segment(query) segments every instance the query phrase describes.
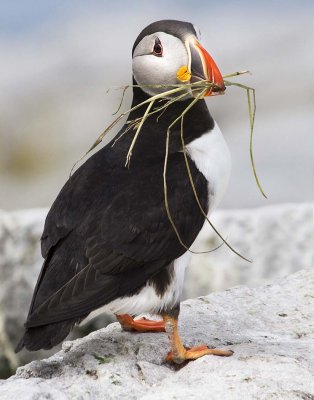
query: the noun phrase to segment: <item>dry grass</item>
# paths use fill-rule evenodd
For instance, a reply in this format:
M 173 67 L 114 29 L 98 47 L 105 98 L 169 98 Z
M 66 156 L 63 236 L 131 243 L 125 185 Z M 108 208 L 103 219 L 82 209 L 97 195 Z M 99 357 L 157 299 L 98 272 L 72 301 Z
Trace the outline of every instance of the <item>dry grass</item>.
M 201 80 L 194 83 L 187 83 L 174 85 L 170 88 L 163 85 L 147 85 L 148 86 L 160 89 L 165 89 L 165 91 L 155 95 L 130 109 L 119 114 L 113 122 L 108 126 L 84 155 L 72 168 L 71 173 L 77 164 L 92 150 L 100 143 L 108 132 L 112 130 L 121 119 L 133 111 L 143 106 L 147 105 L 146 109 L 142 117 L 132 120 L 127 121 L 127 127 L 114 141 L 113 145 L 124 135 L 129 131 L 135 131 L 131 144 L 128 151 L 125 163 L 125 167 L 129 167 L 131 162 L 132 153 L 142 129 L 144 122 L 152 115 L 157 114 L 157 121 L 170 105 L 185 98 L 188 98 L 188 94 L 193 94 L 193 98 L 189 104 L 183 111 L 167 128 L 163 176 L 165 206 L 169 220 L 181 245 L 188 251 L 195 253 L 199 253 L 192 250 L 183 242 L 179 232 L 171 215 L 168 202 L 167 171 L 169 144 L 171 130 L 175 124 L 181 121 L 181 142 L 186 166 L 195 199 L 199 208 L 206 220 L 222 241 L 221 245 L 214 249 L 201 252 L 200 253 L 206 253 L 215 250 L 223 244 L 225 244 L 237 255 L 247 261 L 252 262 L 238 252 L 227 242 L 213 225 L 201 205 L 193 180 L 190 168 L 184 140 L 184 118 L 197 101 L 203 98 L 207 91 L 217 87 L 215 84 L 207 80 Z M 267 198 L 260 184 L 256 170 L 253 153 L 253 137 L 256 107 L 255 89 L 239 83 L 226 80 L 249 72 L 250 71 L 241 71 L 223 76 L 224 80 L 225 86 L 236 86 L 246 91 L 250 125 L 250 159 L 256 183 L 262 195 Z M 128 88 L 145 86 L 130 85 L 120 88 L 123 89 L 122 98 L 116 114 L 120 111 L 124 96 Z M 153 109 L 153 105 L 159 102 L 158 106 Z

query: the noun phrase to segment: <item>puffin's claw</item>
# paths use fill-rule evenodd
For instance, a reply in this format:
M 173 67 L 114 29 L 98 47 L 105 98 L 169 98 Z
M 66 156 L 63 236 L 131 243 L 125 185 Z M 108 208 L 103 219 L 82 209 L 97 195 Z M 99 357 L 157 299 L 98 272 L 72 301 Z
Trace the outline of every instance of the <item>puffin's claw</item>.
M 170 342 L 172 351 L 166 356 L 166 361 L 173 362 L 177 364 L 180 364 L 186 361 L 194 360 L 206 355 L 231 356 L 234 352 L 227 350 L 211 349 L 204 345 L 197 346 L 192 348 L 188 348 L 184 347 L 180 339 L 178 331 L 178 318 L 170 315 L 164 314 L 163 318 L 165 322 L 165 326 Z
M 190 348 L 185 348 L 184 346 L 185 351 L 182 352 L 182 354 L 178 354 L 174 357 L 173 352 L 169 352 L 166 358 L 166 361 L 175 363 L 180 364 L 185 361 L 189 361 L 197 359 L 206 355 L 211 355 L 227 357 L 233 355 L 233 351 L 229 350 L 211 349 L 207 347 L 209 346 L 203 345 L 199 345 L 201 346 L 197 346 Z

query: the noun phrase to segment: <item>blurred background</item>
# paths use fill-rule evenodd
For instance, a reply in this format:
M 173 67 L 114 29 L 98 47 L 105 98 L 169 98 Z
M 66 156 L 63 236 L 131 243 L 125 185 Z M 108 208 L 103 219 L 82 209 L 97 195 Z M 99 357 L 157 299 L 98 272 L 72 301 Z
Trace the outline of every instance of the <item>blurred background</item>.
M 313 265 L 314 237 L 313 231 L 314 111 L 314 1 L 271 0 L 267 2 L 237 1 L 152 1 L 56 0 L 2 0 L 0 12 L 0 317 L 0 379 L 9 376 L 17 366 L 35 358 L 47 356 L 48 352 L 14 354 L 13 349 L 21 335 L 31 296 L 42 263 L 39 241 L 46 213 L 67 178 L 74 163 L 80 158 L 109 123 L 120 102 L 121 92 L 114 88 L 131 83 L 131 51 L 134 40 L 146 25 L 158 19 L 178 19 L 192 22 L 200 28 L 204 46 L 214 58 L 223 74 L 248 69 L 253 73 L 234 80 L 256 88 L 257 108 L 254 145 L 255 161 L 260 180 L 269 200 L 263 199 L 255 184 L 249 158 L 249 119 L 245 92 L 235 87 L 229 88 L 225 95 L 207 99 L 208 106 L 219 124 L 231 150 L 233 167 L 230 185 L 219 211 L 214 213 L 212 221 L 237 250 L 255 262 L 250 264 L 241 259 L 224 246 L 214 253 L 193 256 L 184 291 L 185 298 L 199 295 L 241 284 L 252 286 L 273 282 L 276 278 Z M 196 250 L 206 250 L 221 244 L 211 229 L 204 229 L 196 244 Z M 106 325 L 110 319 L 105 316 L 74 332 L 74 337 Z M 131 101 L 130 93 L 121 109 L 128 110 Z
M 0 208 L 8 210 L 50 205 L 69 174 L 70 169 L 112 119 L 112 115 L 119 103 L 121 92 L 108 89 L 118 85 L 125 85 L 131 82 L 131 51 L 134 40 L 143 27 L 155 20 L 170 18 L 191 21 L 200 28 L 204 45 L 216 61 L 223 74 L 249 68 L 253 75 L 236 79 L 257 89 L 257 111 L 254 147 L 258 173 L 269 198 L 267 204 L 259 194 L 254 181 L 249 160 L 249 123 L 245 91 L 231 87 L 224 96 L 208 99 L 208 105 L 226 137 L 233 157 L 233 170 L 229 190 L 222 205 L 226 208 L 248 207 L 281 202 L 296 202 L 313 200 L 314 193 L 311 173 L 314 169 L 314 76 L 313 72 L 314 64 L 314 4 L 312 0 L 255 2 L 245 1 L 182 1 L 178 2 L 120 1 L 110 2 L 98 0 L 82 1 L 47 0 L 43 1 L 3 0 L 1 4 L 0 19 Z M 130 104 L 127 100 L 123 107 L 127 109 Z

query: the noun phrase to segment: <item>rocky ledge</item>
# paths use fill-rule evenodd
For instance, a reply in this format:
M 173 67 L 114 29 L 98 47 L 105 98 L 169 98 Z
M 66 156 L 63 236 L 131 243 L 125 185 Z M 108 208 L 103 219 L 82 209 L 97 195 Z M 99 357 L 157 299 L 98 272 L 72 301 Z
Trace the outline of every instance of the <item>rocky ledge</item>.
M 202 399 L 314 399 L 314 269 L 305 269 L 272 284 L 253 289 L 241 286 L 182 303 L 180 326 L 184 343 L 189 346 L 205 343 L 212 347 L 233 349 L 233 357 L 225 358 L 206 356 L 179 368 L 166 364 L 164 360 L 169 347 L 165 333 L 150 333 L 140 334 L 121 331 L 120 326 L 116 323 L 94 332 L 87 337 L 64 343 L 62 351 L 47 359 L 33 362 L 18 369 L 16 375 L 0 382 L 0 398 L 4 400 L 20 398 L 24 400 L 47 399 L 53 400 L 74 399 Z

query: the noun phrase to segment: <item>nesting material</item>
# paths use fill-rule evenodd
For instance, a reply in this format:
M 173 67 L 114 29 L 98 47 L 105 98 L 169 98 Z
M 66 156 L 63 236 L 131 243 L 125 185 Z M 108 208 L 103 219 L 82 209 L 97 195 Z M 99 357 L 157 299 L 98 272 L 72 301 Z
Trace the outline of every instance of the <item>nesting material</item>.
M 165 206 L 169 220 L 181 245 L 188 251 L 193 252 L 182 240 L 171 215 L 168 202 L 167 179 L 167 169 L 169 145 L 171 130 L 176 123 L 181 122 L 181 139 L 182 149 L 189 178 L 197 204 L 206 220 L 222 241 L 221 245 L 224 244 L 240 257 L 250 262 L 249 260 L 234 249 L 218 231 L 211 222 L 201 205 L 193 180 L 191 173 L 184 140 L 184 118 L 195 104 L 206 95 L 222 94 L 222 89 L 212 82 L 208 80 L 202 80 L 192 83 L 188 83 L 189 78 L 186 70 L 180 71 L 180 79 L 183 83 L 177 84 L 170 87 L 165 85 L 145 85 L 152 87 L 165 90 L 157 94 L 140 103 L 128 110 L 119 114 L 116 118 L 102 133 L 83 157 L 72 168 L 72 172 L 76 165 L 96 147 L 100 144 L 107 133 L 112 130 L 121 119 L 133 111 L 146 105 L 146 109 L 142 116 L 133 120 L 128 120 L 126 129 L 114 140 L 113 146 L 124 135 L 131 131 L 135 132 L 126 157 L 125 167 L 129 167 L 131 162 L 132 154 L 143 125 L 148 118 L 155 115 L 157 120 L 166 110 L 172 104 L 187 98 L 192 98 L 189 104 L 183 111 L 168 127 L 166 133 L 166 141 L 163 176 L 164 196 Z M 223 76 L 225 86 L 235 86 L 246 91 L 248 106 L 250 129 L 250 158 L 253 171 L 257 186 L 264 197 L 267 198 L 260 184 L 256 170 L 253 153 L 253 137 L 256 107 L 255 89 L 245 85 L 227 80 L 227 79 L 248 73 L 250 71 L 241 71 Z M 123 101 L 124 95 L 128 88 L 138 87 L 142 88 L 146 86 L 132 85 L 122 87 L 123 91 L 122 98 L 117 113 L 119 112 Z M 158 101 L 158 106 L 154 108 L 153 107 Z M 214 251 L 216 248 L 204 252 Z

